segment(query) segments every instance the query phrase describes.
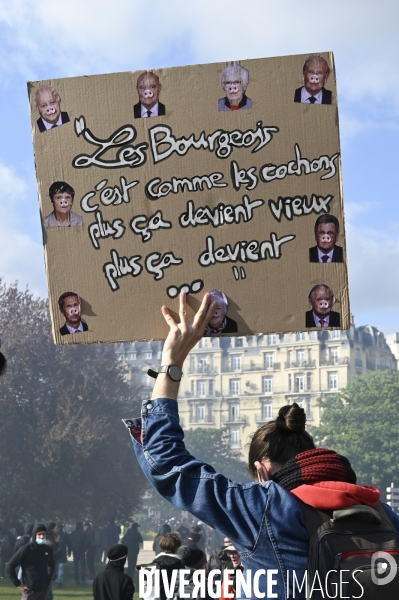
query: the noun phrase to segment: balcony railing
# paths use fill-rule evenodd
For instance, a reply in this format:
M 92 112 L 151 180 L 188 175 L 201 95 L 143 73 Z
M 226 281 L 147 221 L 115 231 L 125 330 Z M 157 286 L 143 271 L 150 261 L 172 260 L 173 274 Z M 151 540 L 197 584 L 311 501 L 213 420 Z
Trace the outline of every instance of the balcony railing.
M 189 368 L 188 374 L 191 375 L 201 374 L 202 376 L 203 374 L 210 375 L 217 375 L 218 373 L 217 369 L 213 367 L 206 365 L 202 365 L 204 366 L 193 367 L 195 368 Z
M 324 359 L 320 359 L 320 366 L 331 366 L 348 365 L 350 361 L 349 362 L 349 357 L 337 358 L 339 357 L 329 357 L 331 358 Z
M 285 369 L 291 368 L 310 369 L 316 368 L 316 361 L 314 360 L 310 360 L 304 361 L 306 360 L 302 361 L 286 361 L 285 364 Z
M 247 416 L 243 415 L 236 416 L 230 415 L 226 415 L 228 416 L 222 416 L 222 423 L 225 425 L 246 425 L 248 424 L 248 420 Z
M 222 373 L 229 373 L 233 372 L 240 373 L 258 371 L 268 371 L 272 372 L 281 370 L 281 363 L 273 363 L 272 365 L 268 366 L 252 364 L 248 365 L 243 365 L 239 368 L 236 368 L 230 365 L 226 366 L 222 368 Z
M 215 423 L 214 418 L 213 416 L 210 417 L 208 416 L 201 418 L 195 416 L 191 416 L 190 418 L 189 416 L 189 425 L 201 425 L 199 424 L 208 425 L 213 424 Z

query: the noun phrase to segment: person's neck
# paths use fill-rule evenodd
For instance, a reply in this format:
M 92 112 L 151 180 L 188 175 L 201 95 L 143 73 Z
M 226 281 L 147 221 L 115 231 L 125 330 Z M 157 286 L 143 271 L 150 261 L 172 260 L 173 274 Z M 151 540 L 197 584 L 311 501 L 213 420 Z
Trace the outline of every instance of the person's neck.
M 241 102 L 243 98 L 243 95 L 241 98 L 232 100 L 229 100 L 231 106 L 238 106 Z
M 70 328 L 75 329 L 75 330 L 79 328 L 81 323 L 81 320 L 79 320 L 79 322 L 77 324 L 66 321 L 66 323 Z
M 67 225 L 70 221 L 70 214 L 69 212 L 65 214 L 63 213 L 61 213 L 55 212 L 55 214 L 57 222 Z
M 152 110 L 157 103 L 159 101 L 157 101 L 155 102 L 150 105 L 146 105 L 142 104 L 142 105 L 145 109 L 146 110 Z

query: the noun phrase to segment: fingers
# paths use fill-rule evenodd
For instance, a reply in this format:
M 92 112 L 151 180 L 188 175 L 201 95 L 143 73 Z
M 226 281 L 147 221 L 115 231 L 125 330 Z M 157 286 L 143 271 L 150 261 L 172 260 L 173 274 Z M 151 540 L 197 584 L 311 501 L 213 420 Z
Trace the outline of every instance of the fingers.
M 208 323 L 216 307 L 216 303 L 210 304 L 210 293 L 206 293 L 203 298 L 200 307 L 197 312 L 194 318 L 193 322 L 193 326 L 200 329 L 203 325 L 204 330 Z
M 171 316 L 167 307 L 166 306 L 162 306 L 161 309 L 162 313 L 167 324 L 169 325 L 170 329 L 176 329 L 177 327 L 177 325 L 175 321 L 172 316 Z

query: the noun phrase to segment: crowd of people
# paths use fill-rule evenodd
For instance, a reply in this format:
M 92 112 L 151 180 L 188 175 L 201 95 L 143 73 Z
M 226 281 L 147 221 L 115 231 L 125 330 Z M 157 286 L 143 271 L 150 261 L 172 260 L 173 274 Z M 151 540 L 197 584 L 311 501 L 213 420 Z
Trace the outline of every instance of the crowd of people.
M 36 600 L 53 600 L 53 585 L 61 588 L 63 584 L 65 565 L 69 558 L 73 562 L 74 584 L 79 585 L 92 584 L 96 574 L 95 563 L 106 563 L 111 547 L 125 545 L 129 554 L 127 573 L 132 578 L 136 565 L 137 557 L 143 541 L 138 523 L 124 526 L 116 522 L 114 518 L 110 517 L 108 525 L 104 527 L 94 525 L 89 521 L 78 521 L 74 527 L 51 521 L 44 523 L 37 522 L 28 522 L 24 524 L 17 518 L 9 522 L 3 521 L 0 525 L 0 578 L 5 579 L 7 573 L 12 582 L 24 593 L 28 587 L 38 592 L 46 592 L 42 599 L 40 595 Z M 42 556 L 42 546 L 45 547 L 45 557 Z M 35 600 L 30 596 L 30 600 Z

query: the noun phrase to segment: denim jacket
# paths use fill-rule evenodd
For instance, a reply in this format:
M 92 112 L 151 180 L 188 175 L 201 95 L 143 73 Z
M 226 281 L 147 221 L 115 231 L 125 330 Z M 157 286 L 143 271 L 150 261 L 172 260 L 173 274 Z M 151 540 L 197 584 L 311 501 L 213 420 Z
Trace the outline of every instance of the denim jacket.
M 239 552 L 246 571 L 251 570 L 252 581 L 258 570 L 265 570 L 258 578 L 259 595 L 256 587 L 251 586 L 252 598 L 294 598 L 292 589 L 293 572 L 301 585 L 308 563 L 309 539 L 299 504 L 291 494 L 274 482 L 239 484 L 228 479 L 208 465 L 190 455 L 183 443 L 184 434 L 179 422 L 177 401 L 170 399 L 158 399 L 144 402 L 142 408 L 142 419 L 132 420 L 132 439 L 137 458 L 142 469 L 149 481 L 162 496 L 176 506 L 189 512 L 205 523 L 218 530 L 230 539 Z M 296 585 L 295 598 L 305 599 L 305 585 L 301 593 Z M 142 439 L 140 443 L 140 428 Z
M 144 402 L 142 408 L 142 418 L 130 421 L 133 444 L 139 464 L 149 481 L 164 498 L 176 506 L 189 512 L 205 523 L 218 530 L 230 539 L 239 552 L 246 572 L 250 570 L 253 583 L 251 587 L 251 598 L 295 598 L 302 600 L 306 598 L 306 585 L 301 586 L 308 565 L 309 545 L 309 536 L 304 523 L 303 514 L 298 502 L 292 494 L 274 482 L 239 484 L 228 479 L 208 465 L 190 455 L 183 443 L 184 433 L 179 423 L 178 405 L 175 400 L 163 398 Z M 399 518 L 389 507 L 384 506 L 395 528 L 399 533 Z M 258 578 L 258 590 L 254 585 L 254 578 L 261 569 L 265 571 Z

